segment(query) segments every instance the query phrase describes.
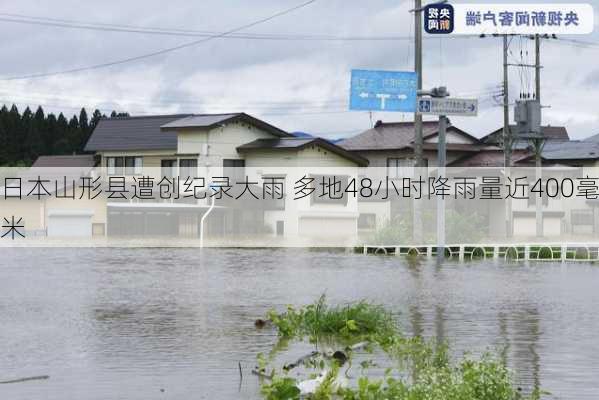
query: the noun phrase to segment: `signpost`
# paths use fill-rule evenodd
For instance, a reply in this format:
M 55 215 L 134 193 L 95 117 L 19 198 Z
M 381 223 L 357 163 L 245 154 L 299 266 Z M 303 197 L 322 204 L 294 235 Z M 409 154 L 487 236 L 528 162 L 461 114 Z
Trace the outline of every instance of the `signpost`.
M 464 116 L 476 116 L 478 112 L 478 101 L 475 99 L 466 99 L 450 98 L 448 93 L 446 87 L 441 87 L 426 91 L 418 91 L 417 113 L 422 114 L 435 115 L 439 115 L 438 146 L 437 154 L 438 164 L 438 178 L 444 178 L 446 163 L 446 132 L 448 124 L 447 115 Z M 443 197 L 437 195 L 437 257 L 439 264 L 444 259 L 445 247 L 445 203 Z
M 415 72 L 360 70 L 351 70 L 350 104 L 350 110 L 405 112 L 412 113 L 416 111 L 417 84 L 418 76 Z
M 419 97 L 417 104 L 417 112 L 421 114 L 465 116 L 476 116 L 478 112 L 478 100 L 476 99 L 443 98 L 427 97 Z

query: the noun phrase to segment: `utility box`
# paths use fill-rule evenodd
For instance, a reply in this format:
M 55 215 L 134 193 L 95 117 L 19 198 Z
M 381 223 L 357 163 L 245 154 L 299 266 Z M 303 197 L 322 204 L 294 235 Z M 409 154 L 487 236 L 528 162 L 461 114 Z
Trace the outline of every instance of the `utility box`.
M 517 125 L 517 132 L 520 137 L 527 138 L 538 138 L 542 137 L 541 124 L 541 109 L 540 102 L 536 100 L 520 100 L 516 102 L 514 113 L 514 118 Z

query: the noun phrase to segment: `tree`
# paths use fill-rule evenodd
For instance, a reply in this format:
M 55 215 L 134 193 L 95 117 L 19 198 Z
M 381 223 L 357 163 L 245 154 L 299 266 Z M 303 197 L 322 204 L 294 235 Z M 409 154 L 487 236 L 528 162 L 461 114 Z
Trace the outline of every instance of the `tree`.
M 128 112 L 117 112 L 113 110 L 110 116 L 111 118 L 115 118 L 128 117 L 130 116 Z
M 55 148 L 54 154 L 61 155 L 68 154 L 70 147 L 68 137 L 68 131 L 69 125 L 67 120 L 61 111 L 57 119 L 56 129 L 54 138 Z
M 90 119 L 85 108 L 81 108 L 79 114 L 68 119 L 61 113 L 57 116 L 52 113 L 46 114 L 40 105 L 36 110 L 34 114 L 28 106 L 21 114 L 14 103 L 9 109 L 5 104 L 0 109 L 0 166 L 30 165 L 41 155 L 57 155 L 81 153 L 91 134 L 98 124 L 100 120 L 107 117 L 96 109 Z M 128 113 L 115 111 L 111 114 L 115 117 L 129 117 Z
M 21 138 L 19 141 L 19 152 L 21 155 L 20 159 L 16 161 L 22 161 L 26 164 L 32 163 L 32 160 L 36 159 L 39 154 L 35 154 L 34 145 L 35 141 L 33 129 L 33 114 L 29 107 L 26 107 L 22 115 L 20 122 L 20 134 Z
M 50 143 L 46 143 L 47 137 L 45 136 L 46 130 L 46 118 L 42 107 L 40 105 L 36 111 L 34 115 L 32 123 L 31 142 L 32 151 L 36 158 L 40 155 L 44 154 L 47 148 L 46 146 Z
M 86 108 L 82 108 L 79 115 L 79 125 L 80 129 L 79 140 L 77 148 L 77 151 L 83 151 L 83 149 L 88 140 L 91 133 L 87 113 L 85 109 Z
M 90 134 L 95 129 L 101 118 L 106 117 L 106 116 L 101 113 L 98 109 L 96 109 L 93 114 L 90 123 Z
M 8 108 L 4 105 L 0 110 L 0 165 L 4 165 L 8 164 L 9 160 L 8 143 Z
M 79 122 L 77 116 L 73 115 L 73 117 L 69 120 L 66 138 L 67 138 L 67 146 L 66 153 L 70 154 L 74 154 L 79 151 L 81 139 L 81 132 Z

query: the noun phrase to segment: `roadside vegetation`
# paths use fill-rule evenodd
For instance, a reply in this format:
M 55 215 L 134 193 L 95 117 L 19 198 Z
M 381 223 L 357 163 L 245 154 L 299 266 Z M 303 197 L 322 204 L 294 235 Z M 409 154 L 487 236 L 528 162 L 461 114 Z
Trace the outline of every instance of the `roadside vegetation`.
M 260 377 L 262 397 L 268 400 L 293 400 L 298 399 L 331 400 L 335 399 L 352 400 L 539 400 L 543 394 L 539 391 L 526 395 L 514 385 L 512 374 L 497 356 L 488 354 L 478 357 L 467 356 L 458 360 L 452 360 L 447 345 L 424 340 L 418 337 L 406 337 L 401 334 L 393 314 L 382 306 L 363 301 L 340 306 L 328 305 L 323 295 L 316 303 L 299 308 L 290 307 L 283 313 L 269 312 L 268 317 L 280 337 L 281 342 L 287 343 L 292 340 L 307 340 L 315 345 L 315 350 L 296 361 L 279 367 L 273 366 L 273 353 L 280 351 L 277 344 L 269 358 L 258 354 L 258 365 L 254 373 Z M 376 365 L 382 354 L 392 366 L 380 374 L 369 374 L 370 366 Z M 373 358 L 361 362 L 359 371 L 350 372 L 353 358 L 359 353 Z M 326 351 L 320 343 L 338 349 Z
M 487 235 L 486 228 L 489 224 L 485 223 L 484 217 L 474 212 L 467 213 L 454 210 L 446 210 L 446 237 L 450 238 L 453 243 L 476 243 Z M 406 212 L 388 221 L 382 226 L 375 231 L 370 239 L 371 244 L 392 246 L 401 244 L 404 245 L 412 243 L 413 224 L 411 212 Z M 420 244 L 435 243 L 436 237 L 436 217 L 434 213 L 429 211 L 424 211 L 422 216 L 424 229 L 423 243 L 417 243 Z

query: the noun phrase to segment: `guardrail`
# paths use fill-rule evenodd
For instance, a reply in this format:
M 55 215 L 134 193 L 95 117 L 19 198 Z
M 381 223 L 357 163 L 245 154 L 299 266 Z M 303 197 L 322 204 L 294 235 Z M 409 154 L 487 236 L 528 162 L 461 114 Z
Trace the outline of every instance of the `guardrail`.
M 444 246 L 445 257 L 462 261 L 486 259 L 521 261 L 544 261 L 599 262 L 599 243 L 587 244 L 552 244 L 541 243 L 524 245 L 508 244 L 470 244 L 448 245 Z M 364 245 L 363 254 L 403 256 L 420 256 L 430 258 L 437 257 L 437 245 L 404 246 L 374 245 Z

